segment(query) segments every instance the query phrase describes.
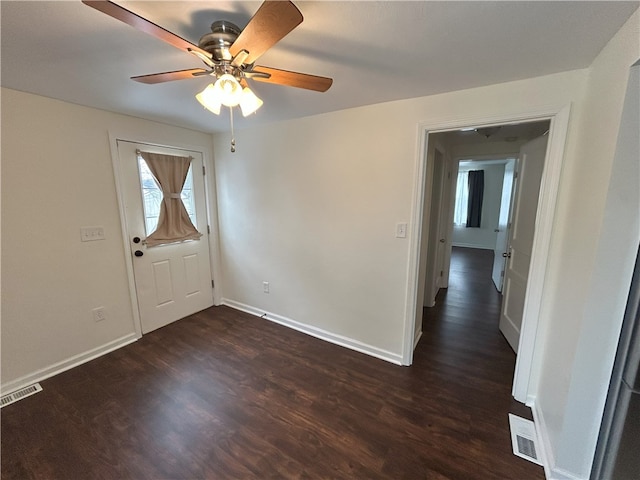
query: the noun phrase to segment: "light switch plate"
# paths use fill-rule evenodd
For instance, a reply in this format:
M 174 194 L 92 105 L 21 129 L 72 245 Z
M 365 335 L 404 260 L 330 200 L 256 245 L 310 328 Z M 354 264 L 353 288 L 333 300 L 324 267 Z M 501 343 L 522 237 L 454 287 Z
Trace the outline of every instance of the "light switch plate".
M 81 241 L 84 242 L 101 240 L 105 240 L 105 234 L 104 227 L 100 226 L 93 226 L 91 227 L 81 227 Z

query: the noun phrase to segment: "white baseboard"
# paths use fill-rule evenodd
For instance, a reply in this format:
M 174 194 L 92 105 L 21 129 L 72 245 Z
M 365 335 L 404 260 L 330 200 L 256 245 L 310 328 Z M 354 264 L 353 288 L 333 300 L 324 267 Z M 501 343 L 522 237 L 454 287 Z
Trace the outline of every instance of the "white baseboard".
M 101 346 L 71 357 L 67 359 L 31 373 L 14 380 L 4 383 L 0 387 L 3 395 L 44 380 L 58 374 L 106 354 L 136 341 L 138 337 L 134 332 Z
M 458 242 L 453 242 L 452 245 L 454 247 L 470 248 L 479 249 L 490 250 L 494 250 L 494 246 L 479 245 L 475 244 L 470 244 Z
M 341 335 L 335 334 L 308 324 L 303 323 L 238 302 L 229 299 L 223 298 L 221 303 L 230 307 L 265 319 L 274 322 L 328 342 L 354 350 L 398 365 L 402 365 L 402 356 L 361 342 Z
M 540 452 L 542 457 L 546 480 L 589 480 L 585 477 L 580 477 L 573 474 L 556 466 L 552 448 L 548 434 L 548 431 L 543 413 L 538 407 L 535 399 L 527 402 L 527 404 L 532 410 L 537 436 L 537 444 L 541 446 L 542 452 Z

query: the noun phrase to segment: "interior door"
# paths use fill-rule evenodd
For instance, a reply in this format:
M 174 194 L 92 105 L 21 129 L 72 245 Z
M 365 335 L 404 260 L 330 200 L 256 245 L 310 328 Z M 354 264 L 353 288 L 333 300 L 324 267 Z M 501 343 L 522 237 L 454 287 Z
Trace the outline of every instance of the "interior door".
M 515 185 L 514 200 L 511 210 L 511 225 L 508 244 L 505 254 L 507 260 L 505 269 L 503 299 L 500 320 L 500 330 L 503 334 L 512 348 L 517 353 L 525 301 L 531 254 L 532 250 L 540 186 L 543 170 L 548 137 L 544 135 L 527 143 L 521 147 L 518 161 Z
M 212 277 L 208 236 L 206 200 L 204 185 L 203 157 L 200 152 L 179 150 L 117 140 L 122 193 L 129 240 L 142 333 L 147 333 L 213 305 Z M 155 230 L 154 219 L 158 212 L 154 208 L 162 194 L 143 160 L 138 156 L 138 151 L 144 151 L 192 158 L 190 171 L 181 195 L 192 222 L 203 236 L 199 239 L 150 247 L 145 246 L 145 238 Z
M 435 262 L 435 290 L 436 295 L 440 288 L 446 288 L 448 285 L 448 277 L 446 284 L 444 276 L 444 266 L 445 254 L 447 243 L 447 230 L 446 226 L 447 216 L 447 208 L 446 195 L 448 192 L 447 185 L 448 181 L 447 176 L 445 159 L 441 151 L 436 148 L 434 156 L 434 192 L 437 196 L 436 214 L 437 220 L 437 238 Z
M 452 174 L 451 162 L 443 161 L 444 166 L 442 178 L 441 207 L 438 226 L 439 234 L 439 245 L 436 268 L 440 271 L 437 286 L 439 288 L 448 288 L 449 284 L 449 275 L 452 244 L 453 214 L 453 208 L 455 196 L 454 181 L 457 177 Z
M 509 160 L 505 165 L 498 225 L 497 228 L 496 242 L 494 250 L 494 260 L 492 272 L 492 279 L 497 291 L 502 292 L 503 287 L 506 262 L 506 258 L 502 255 L 507 252 L 509 229 L 509 217 L 512 201 L 513 186 L 514 178 L 515 160 Z
M 442 266 L 446 242 L 444 235 L 443 202 L 443 195 L 445 175 L 445 166 L 444 157 L 441 151 L 436 148 L 434 154 L 433 171 L 431 185 L 431 203 L 429 213 L 429 232 L 427 252 L 427 274 L 425 283 L 424 306 L 431 307 L 435 304 L 435 298 L 441 284 L 441 278 L 443 274 Z

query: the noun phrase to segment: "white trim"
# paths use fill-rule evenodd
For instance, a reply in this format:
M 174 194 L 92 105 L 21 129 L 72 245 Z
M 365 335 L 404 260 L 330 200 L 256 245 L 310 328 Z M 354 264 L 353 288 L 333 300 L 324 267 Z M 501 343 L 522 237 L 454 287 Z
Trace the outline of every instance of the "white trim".
M 427 158 L 427 147 L 428 131 L 420 123 L 417 127 L 418 142 L 414 165 L 415 179 L 412 195 L 411 216 L 413 228 L 409 231 L 409 246 L 407 276 L 407 281 L 402 352 L 402 365 L 411 366 L 413 359 L 413 343 L 415 332 L 415 326 L 418 320 L 417 316 L 422 317 L 424 299 L 423 292 L 419 291 L 420 261 L 420 254 L 423 225 L 423 213 L 425 205 L 425 193 Z M 425 233 L 428 237 L 428 224 Z
M 452 161 L 457 162 L 476 162 L 482 164 L 506 164 L 510 160 L 516 160 L 519 156 L 519 152 L 515 152 L 511 153 L 503 153 L 494 155 L 490 154 L 468 155 L 458 155 L 454 157 Z
M 520 339 L 514 375 L 514 380 L 512 393 L 515 399 L 524 402 L 531 393 L 531 387 L 537 382 L 531 382 L 532 378 L 537 377 L 538 373 L 534 369 L 536 341 L 539 324 L 545 278 L 548 264 L 548 253 L 550 246 L 556 207 L 556 203 L 562 167 L 571 106 L 567 105 L 558 111 L 551 119 L 546 157 L 542 177 L 536 216 L 536 223 L 530 262 L 530 268 L 528 276 L 520 335 Z
M 540 453 L 543 464 L 546 480 L 587 480 L 587 478 L 579 477 L 563 469 L 556 467 L 552 449 L 544 416 L 542 412 L 538 407 L 534 399 L 531 403 L 526 404 L 531 408 L 536 428 L 537 440 L 537 444 L 540 448 Z
M 493 251 L 495 247 L 490 247 L 482 245 L 465 243 L 459 242 L 452 242 L 452 247 L 470 248 L 477 249 L 488 250 Z
M 136 341 L 139 338 L 133 333 L 131 333 L 98 347 L 77 355 L 71 357 L 67 359 L 8 382 L 1 385 L 0 389 L 4 392 L 11 392 L 46 379 L 99 357 L 125 346 Z
M 570 110 L 570 104 L 560 106 L 548 106 L 523 112 L 508 114 L 447 119 L 418 124 L 418 136 L 413 194 L 412 212 L 413 226 L 410 233 L 410 245 L 403 342 L 403 365 L 411 365 L 413 355 L 413 335 L 418 313 L 422 311 L 421 292 L 418 291 L 420 258 L 421 236 L 423 228 L 428 232 L 428 226 L 422 226 L 422 214 L 425 202 L 425 188 L 427 165 L 427 157 L 429 134 L 460 129 L 472 125 L 476 127 L 515 123 L 551 120 L 547 156 L 543 172 L 529 279 L 527 287 L 520 340 L 513 386 L 513 397 L 522 402 L 531 394 L 530 389 L 535 383 L 530 380 L 537 377 L 540 366 L 539 360 L 535 355 L 536 339 L 538 331 L 540 308 L 547 265 L 546 261 L 553 225 L 557 193 L 564 153 Z
M 232 300 L 223 298 L 221 303 L 230 307 L 293 329 L 325 341 L 365 354 L 399 365 L 401 365 L 401 357 L 396 354 L 361 342 L 344 336 L 332 333 L 314 326 L 302 323 L 292 319 Z
M 121 229 L 122 239 L 125 255 L 125 264 L 128 283 L 129 296 L 130 298 L 135 331 L 138 338 L 142 337 L 141 317 L 140 319 L 132 258 L 127 252 L 130 251 L 125 207 L 123 199 L 124 197 L 121 184 L 121 175 L 119 163 L 119 156 L 117 142 L 123 138 L 109 132 L 109 138 L 112 166 L 114 173 L 114 177 Z

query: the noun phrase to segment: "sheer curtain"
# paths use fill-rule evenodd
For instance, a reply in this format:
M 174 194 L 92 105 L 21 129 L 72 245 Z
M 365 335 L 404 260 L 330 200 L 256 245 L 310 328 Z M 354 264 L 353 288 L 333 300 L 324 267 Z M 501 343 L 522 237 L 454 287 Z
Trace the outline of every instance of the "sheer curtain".
M 191 158 L 145 152 L 140 152 L 140 156 L 144 159 L 162 191 L 163 196 L 156 230 L 146 238 L 147 247 L 188 240 L 197 240 L 202 236 L 191 221 L 181 198 L 181 194 L 191 162 Z
M 468 193 L 468 171 L 459 171 L 458 174 L 455 199 L 454 218 L 454 225 L 459 226 L 465 226 L 467 219 Z

